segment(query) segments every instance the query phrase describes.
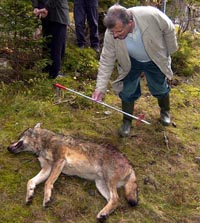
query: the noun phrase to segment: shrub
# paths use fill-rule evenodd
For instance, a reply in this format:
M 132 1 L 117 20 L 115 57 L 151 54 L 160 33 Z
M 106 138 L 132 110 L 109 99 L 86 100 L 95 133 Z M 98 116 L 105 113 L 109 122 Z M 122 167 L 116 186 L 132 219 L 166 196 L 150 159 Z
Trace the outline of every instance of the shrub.
M 33 9 L 30 1 L 22 0 L 15 0 L 17 1 L 10 0 L 5 1 L 1 1 L 0 6 L 1 25 L 0 36 L 1 40 L 0 49 L 7 49 L 7 52 L 3 55 L 9 62 L 10 68 L 13 74 L 16 79 L 23 79 L 27 69 L 35 70 L 35 74 L 43 67 L 46 62 L 42 60 L 42 49 L 43 41 L 41 36 L 35 36 L 36 30 L 39 26 L 40 22 L 38 19 L 33 16 Z
M 192 76 L 194 72 L 198 70 L 200 66 L 199 57 L 198 59 L 199 55 L 198 49 L 197 47 L 200 42 L 200 38 L 198 37 L 194 37 L 191 32 L 188 32 L 183 34 L 178 38 L 179 50 L 174 54 L 173 54 L 172 58 L 173 64 L 172 62 L 172 67 L 175 73 L 176 74 L 180 76 Z
M 96 79 L 96 77 L 98 66 L 98 59 L 96 53 L 93 49 L 89 48 L 81 49 L 77 47 L 72 44 L 68 44 L 65 57 L 67 58 L 64 61 L 64 66 L 63 66 L 66 72 L 67 73 L 72 72 L 77 76 L 79 76 L 91 79 Z

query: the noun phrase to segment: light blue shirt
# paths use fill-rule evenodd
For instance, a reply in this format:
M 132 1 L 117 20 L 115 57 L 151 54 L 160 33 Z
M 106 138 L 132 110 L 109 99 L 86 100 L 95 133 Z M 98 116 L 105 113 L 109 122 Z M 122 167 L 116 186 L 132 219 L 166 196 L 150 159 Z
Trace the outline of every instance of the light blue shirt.
M 135 26 L 132 33 L 129 33 L 127 37 L 125 39 L 126 44 L 128 51 L 128 52 L 130 56 L 138 61 L 142 62 L 146 62 L 151 61 L 151 60 L 146 51 L 144 47 L 144 45 L 142 39 L 141 32 L 135 21 Z

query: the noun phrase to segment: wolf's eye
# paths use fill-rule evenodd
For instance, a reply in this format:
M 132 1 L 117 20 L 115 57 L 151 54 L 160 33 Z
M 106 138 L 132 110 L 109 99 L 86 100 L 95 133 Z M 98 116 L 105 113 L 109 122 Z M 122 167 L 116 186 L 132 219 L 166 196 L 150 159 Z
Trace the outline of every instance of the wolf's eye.
M 32 133 L 32 129 L 30 128 L 25 129 L 27 130 L 23 130 L 25 131 L 21 133 L 19 137 L 20 140 L 24 135 L 31 135 Z

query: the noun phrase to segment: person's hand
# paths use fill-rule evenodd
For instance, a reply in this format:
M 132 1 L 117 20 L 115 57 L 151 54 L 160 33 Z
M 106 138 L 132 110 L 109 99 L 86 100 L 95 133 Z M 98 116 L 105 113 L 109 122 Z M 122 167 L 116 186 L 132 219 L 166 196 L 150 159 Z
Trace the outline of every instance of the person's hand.
M 102 92 L 95 90 L 92 96 L 92 98 L 93 100 L 101 102 L 103 98 L 104 94 Z
M 45 18 L 48 14 L 48 10 L 45 8 L 41 8 L 43 9 L 39 9 L 37 13 L 38 13 L 39 18 L 42 18 L 40 17 Z
M 38 8 L 34 8 L 34 11 L 33 12 L 36 17 L 40 16 L 39 15 L 39 11 L 38 13 L 39 9 Z

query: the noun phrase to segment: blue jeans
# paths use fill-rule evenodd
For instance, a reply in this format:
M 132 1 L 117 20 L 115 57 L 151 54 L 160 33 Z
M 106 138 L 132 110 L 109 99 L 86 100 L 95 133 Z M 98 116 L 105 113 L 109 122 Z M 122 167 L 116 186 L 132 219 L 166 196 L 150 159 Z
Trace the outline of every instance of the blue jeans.
M 147 81 L 148 87 L 152 95 L 157 98 L 162 98 L 168 95 L 170 90 L 170 88 L 168 84 L 167 83 L 166 77 L 161 71 L 158 67 L 153 61 L 147 62 L 140 62 L 130 57 L 131 61 L 131 69 L 127 76 L 124 78 L 123 83 L 123 89 L 119 94 L 119 96 L 123 102 L 132 102 L 136 100 L 141 96 L 140 77 L 142 72 L 144 72 Z

